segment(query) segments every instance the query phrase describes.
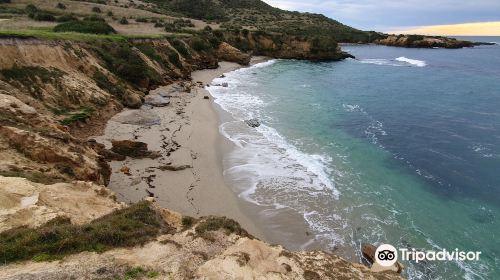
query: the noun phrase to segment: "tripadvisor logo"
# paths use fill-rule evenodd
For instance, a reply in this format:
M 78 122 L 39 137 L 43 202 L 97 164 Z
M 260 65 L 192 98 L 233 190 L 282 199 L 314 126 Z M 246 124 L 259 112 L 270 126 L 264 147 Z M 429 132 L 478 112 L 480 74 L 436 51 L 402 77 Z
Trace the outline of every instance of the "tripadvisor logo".
M 422 261 L 478 261 L 482 252 L 476 251 L 461 251 L 458 249 L 451 251 L 444 249 L 437 251 L 429 250 L 431 251 L 421 251 L 414 249 L 399 248 L 399 254 L 401 261 L 414 261 L 418 263 Z M 376 249 L 375 256 L 375 261 L 380 265 L 386 267 L 393 266 L 398 260 L 398 250 L 393 246 L 389 244 L 383 244 Z
M 377 249 L 375 253 L 375 259 L 378 264 L 385 267 L 393 266 L 397 261 L 398 257 L 398 253 L 396 249 L 396 248 L 389 244 L 381 244 Z

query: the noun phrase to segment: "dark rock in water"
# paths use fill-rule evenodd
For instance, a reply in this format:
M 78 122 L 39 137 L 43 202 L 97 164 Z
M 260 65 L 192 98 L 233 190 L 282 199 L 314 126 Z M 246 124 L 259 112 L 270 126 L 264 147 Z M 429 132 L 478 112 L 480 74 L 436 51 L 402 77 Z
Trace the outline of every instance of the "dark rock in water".
M 256 119 L 248 119 L 250 120 L 245 120 L 245 123 L 249 126 L 255 128 L 260 126 L 261 125 L 259 121 Z
M 113 140 L 112 143 L 112 151 L 121 155 L 126 156 L 141 158 L 143 157 L 147 157 L 151 155 L 151 153 L 148 149 L 147 144 L 143 142 L 127 140 Z
M 219 75 L 220 78 L 225 78 L 226 77 L 223 73 L 220 77 Z
M 363 244 L 362 245 L 362 252 L 364 257 L 372 264 L 375 262 L 375 253 L 377 248 L 371 244 L 365 243 Z
M 159 95 L 149 95 L 145 97 L 145 104 L 147 104 L 156 107 L 163 107 L 169 105 L 170 103 L 169 99 L 165 97 L 163 97 Z
M 228 87 L 228 83 L 227 82 L 223 82 L 225 83 L 222 83 L 222 87 Z

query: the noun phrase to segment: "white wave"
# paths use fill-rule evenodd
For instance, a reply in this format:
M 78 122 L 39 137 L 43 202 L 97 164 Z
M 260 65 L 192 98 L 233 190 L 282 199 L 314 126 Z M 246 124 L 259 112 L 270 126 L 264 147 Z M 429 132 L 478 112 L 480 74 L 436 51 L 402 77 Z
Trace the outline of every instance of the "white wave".
M 237 150 L 226 157 L 225 161 L 228 165 L 225 173 L 233 179 L 243 182 L 248 186 L 240 194 L 247 199 L 255 190 L 259 182 L 273 178 L 282 178 L 278 180 L 285 180 L 297 181 L 295 187 L 313 190 L 330 189 L 336 198 L 339 194 L 329 178 L 327 165 L 330 159 L 324 156 L 304 153 L 288 141 L 273 128 L 263 123 L 259 128 L 248 128 L 242 121 L 252 118 L 257 118 L 262 121 L 267 119 L 262 110 L 269 104 L 268 100 L 264 101 L 257 92 L 250 92 L 256 89 L 247 90 L 248 86 L 252 84 L 253 74 L 251 69 L 266 67 L 274 64 L 276 59 L 224 74 L 224 77 L 215 79 L 213 83 L 228 83 L 228 87 L 216 87 L 212 86 L 206 88 L 214 98 L 215 102 L 224 110 L 230 113 L 235 120 L 221 124 L 219 128 L 221 134 L 237 146 Z
M 357 61 L 361 62 L 359 63 L 368 64 L 382 65 L 393 66 L 403 66 L 403 65 L 396 63 L 390 61 L 392 60 L 384 59 L 362 59 Z
M 427 66 L 427 63 L 425 61 L 413 59 L 408 58 L 404 57 L 399 57 L 395 59 L 397 61 L 409 63 L 409 64 L 414 65 L 418 67 L 423 67 Z
M 365 59 L 357 60 L 361 63 L 366 64 L 372 64 L 386 66 L 395 66 L 397 67 L 408 66 L 408 64 L 412 66 L 419 67 L 423 67 L 428 66 L 426 62 L 421 60 L 411 59 L 404 57 L 398 57 L 393 60 L 387 59 Z

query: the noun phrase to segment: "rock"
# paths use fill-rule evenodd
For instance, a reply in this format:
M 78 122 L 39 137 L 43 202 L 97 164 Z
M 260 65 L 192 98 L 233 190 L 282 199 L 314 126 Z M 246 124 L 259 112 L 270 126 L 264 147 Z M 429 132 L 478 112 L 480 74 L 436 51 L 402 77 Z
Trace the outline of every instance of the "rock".
M 375 44 L 391 46 L 413 48 L 443 48 L 454 49 L 468 47 L 473 47 L 474 43 L 467 41 L 452 39 L 444 37 L 439 37 L 419 35 L 390 35 L 385 38 L 374 41 Z
M 127 110 L 116 115 L 110 120 L 124 124 L 128 124 L 146 126 L 157 125 L 161 123 L 160 117 L 156 114 L 150 111 L 142 110 Z
M 209 96 L 204 96 L 203 98 L 208 100 L 209 98 Z
M 151 153 L 148 149 L 147 144 L 143 142 L 127 140 L 113 140 L 112 143 L 112 151 L 122 155 L 127 156 L 139 158 L 147 157 L 151 155 Z
M 131 175 L 130 170 L 131 169 L 127 166 L 123 166 L 120 168 L 120 172 L 121 172 L 127 175 Z
M 39 226 L 57 217 L 66 217 L 70 218 L 73 224 L 84 224 L 125 206 L 115 201 L 115 194 L 107 188 L 88 182 L 76 181 L 72 183 L 58 183 L 50 185 L 35 183 L 23 178 L 15 177 L 6 177 L 0 176 L 0 232 L 13 228 L 24 226 L 34 228 Z
M 143 102 L 142 101 L 141 97 L 137 94 L 129 91 L 123 95 L 123 104 L 128 107 L 130 108 L 137 109 L 141 107 Z
M 223 82 L 225 83 L 222 83 L 222 87 L 228 87 L 228 83 L 227 82 Z
M 164 107 L 170 104 L 170 103 L 169 99 L 160 95 L 152 94 L 151 95 L 147 95 L 145 98 L 145 103 L 154 107 Z
M 250 63 L 251 57 L 250 55 L 242 52 L 238 49 L 225 42 L 221 43 L 216 51 L 216 54 L 219 59 L 226 61 L 234 62 L 238 63 L 242 65 L 247 65 Z M 220 76 L 223 77 L 224 75 Z
M 259 127 L 261 125 L 259 121 L 258 120 L 254 118 L 254 119 L 245 120 L 245 123 L 249 126 L 253 128 Z
M 377 248 L 374 246 L 370 244 L 364 243 L 366 244 L 362 244 L 362 248 L 361 249 L 364 257 L 372 264 L 375 262 L 375 253 Z

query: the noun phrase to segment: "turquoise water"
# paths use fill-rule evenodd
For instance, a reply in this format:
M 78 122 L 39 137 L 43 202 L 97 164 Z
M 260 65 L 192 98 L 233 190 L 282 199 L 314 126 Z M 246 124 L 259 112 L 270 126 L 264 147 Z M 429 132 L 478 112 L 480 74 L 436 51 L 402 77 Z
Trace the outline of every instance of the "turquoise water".
M 316 241 L 322 243 L 326 249 L 339 252 L 354 251 L 356 260 L 361 260 L 359 249 L 362 243 L 388 243 L 395 246 L 429 250 L 436 249 L 483 251 L 479 261 L 406 263 L 405 276 L 412 279 L 500 279 L 500 46 L 486 46 L 457 50 L 429 49 L 408 49 L 378 46 L 343 46 L 358 59 L 329 63 L 314 63 L 299 61 L 277 60 L 229 73 L 224 78 L 216 79 L 213 84 L 228 82 L 229 88 L 214 86 L 209 88 L 219 105 L 235 119 L 221 124 L 221 133 L 235 144 L 235 149 L 224 156 L 225 176 L 234 183 L 236 193 L 253 204 L 272 209 L 288 209 L 302 215 Z M 247 127 L 241 120 L 258 118 L 263 124 L 257 128 Z M 500 38 L 485 38 L 489 41 L 500 42 Z

